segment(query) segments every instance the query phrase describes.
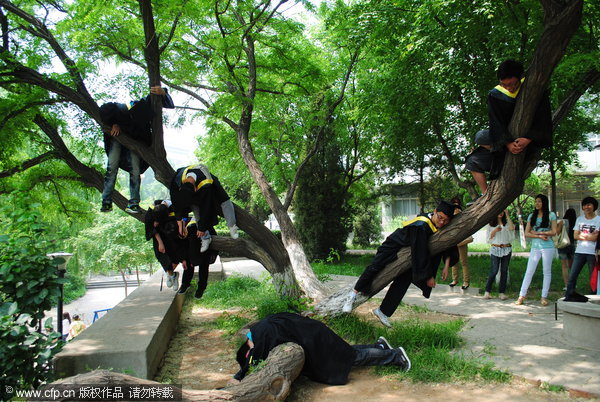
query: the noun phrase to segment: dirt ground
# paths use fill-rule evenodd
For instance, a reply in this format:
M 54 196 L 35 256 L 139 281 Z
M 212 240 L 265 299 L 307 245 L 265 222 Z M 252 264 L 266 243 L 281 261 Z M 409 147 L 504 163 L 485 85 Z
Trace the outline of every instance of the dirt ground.
M 333 386 L 317 383 L 301 376 L 294 382 L 291 393 L 287 400 L 295 402 L 326 401 L 362 402 L 373 401 L 420 401 L 424 400 L 465 401 L 546 401 L 589 400 L 574 397 L 566 392 L 551 392 L 541 389 L 537 383 L 531 383 L 523 379 L 515 379 L 509 384 L 502 384 L 475 382 L 471 383 L 435 384 L 412 383 L 408 380 L 399 381 L 390 377 L 375 376 L 371 367 L 352 369 L 348 384 L 341 386 Z M 231 344 L 224 338 L 221 330 L 215 329 L 212 324 L 224 311 L 194 307 L 190 309 L 185 309 L 181 317 L 177 335 L 172 339 L 163 363 L 156 376 L 156 381 L 182 385 L 184 389 L 206 390 L 224 387 L 227 382 L 238 369 L 234 356 L 237 345 Z M 406 311 L 406 316 L 417 315 L 422 319 L 434 322 L 443 322 L 457 317 L 433 312 Z M 367 319 L 376 319 L 368 312 L 374 307 L 367 303 L 359 307 L 356 311 Z

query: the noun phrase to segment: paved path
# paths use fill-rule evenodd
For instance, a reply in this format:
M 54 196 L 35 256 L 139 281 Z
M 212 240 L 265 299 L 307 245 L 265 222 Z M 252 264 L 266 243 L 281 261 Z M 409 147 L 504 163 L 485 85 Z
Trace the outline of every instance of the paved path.
M 440 285 L 434 290 L 430 299 L 423 298 L 418 288 L 411 286 L 404 300 L 407 304 L 423 306 L 433 311 L 464 316 L 467 321 L 462 333 L 466 343 L 463 349 L 466 355 L 473 355 L 491 359 L 499 369 L 504 369 L 518 376 L 555 385 L 561 385 L 569 389 L 586 392 L 600 397 L 600 352 L 571 346 L 562 338 L 562 314 L 558 311 L 558 320 L 555 320 L 554 303 L 542 308 L 538 300 L 528 301 L 522 306 L 514 306 L 514 300 L 501 301 L 497 299 L 486 300 L 477 295 L 478 289 L 470 289 L 465 295 L 458 291 L 454 292 L 446 285 Z M 223 265 L 226 276 L 234 273 L 256 277 L 265 275 L 266 271 L 259 263 L 247 260 L 231 260 L 223 259 Z M 334 276 L 332 283 L 336 286 L 349 286 L 356 281 L 356 276 Z M 600 334 L 590 334 L 590 336 L 600 336 Z

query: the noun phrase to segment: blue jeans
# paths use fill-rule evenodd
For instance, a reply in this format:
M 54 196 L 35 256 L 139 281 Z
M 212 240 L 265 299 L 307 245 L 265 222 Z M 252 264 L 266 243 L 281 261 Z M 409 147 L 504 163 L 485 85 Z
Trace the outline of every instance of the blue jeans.
M 372 344 L 374 345 L 352 345 L 356 353 L 353 366 L 374 366 L 397 365 L 401 365 L 402 361 L 400 357 L 400 352 L 395 349 L 391 349 L 383 350 L 380 346 Z
M 578 277 L 586 262 L 587 262 L 590 273 L 589 277 L 591 275 L 595 261 L 595 256 L 592 254 L 587 254 L 575 253 L 573 259 L 569 276 L 565 297 L 571 296 L 575 291 Z
M 508 254 L 508 255 L 501 257 L 490 255 L 491 259 L 491 265 L 485 289 L 486 292 L 491 292 L 494 280 L 499 270 L 500 272 L 499 293 L 505 293 L 507 281 L 509 263 L 511 258 L 512 253 Z
M 112 137 L 108 155 L 107 169 L 104 180 L 104 189 L 102 195 L 102 204 L 110 204 L 112 201 L 112 193 L 114 189 L 119 168 L 119 164 L 122 152 L 126 152 L 131 166 L 130 177 L 130 196 L 129 205 L 139 205 L 140 199 L 140 184 L 141 180 L 140 175 L 141 158 L 135 153 L 130 151 L 113 138 Z

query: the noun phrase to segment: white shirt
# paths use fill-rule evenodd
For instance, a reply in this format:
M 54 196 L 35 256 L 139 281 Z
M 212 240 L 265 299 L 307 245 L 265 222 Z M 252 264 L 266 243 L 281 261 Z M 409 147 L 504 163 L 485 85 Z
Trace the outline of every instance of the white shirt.
M 507 225 L 500 225 L 501 230 L 494 235 L 493 239 L 490 238 L 491 232 L 498 227 L 492 227 L 488 225 L 487 232 L 487 240 L 488 244 L 495 244 L 500 245 L 511 244 L 515 237 L 514 229 L 510 230 Z M 512 247 L 494 247 L 493 245 L 490 249 L 490 254 L 499 257 L 504 257 L 512 252 Z
M 574 231 L 578 231 L 582 234 L 591 233 L 600 229 L 600 216 L 595 216 L 591 219 L 587 219 L 583 214 L 577 218 L 574 228 Z M 595 255 L 595 249 L 596 241 L 584 240 L 577 240 L 577 245 L 575 253 L 582 254 L 588 254 Z

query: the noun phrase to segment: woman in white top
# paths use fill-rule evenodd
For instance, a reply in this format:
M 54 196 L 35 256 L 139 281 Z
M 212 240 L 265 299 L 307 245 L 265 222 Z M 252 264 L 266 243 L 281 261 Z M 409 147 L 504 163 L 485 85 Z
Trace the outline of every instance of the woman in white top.
M 490 223 L 488 227 L 487 238 L 487 242 L 491 245 L 490 249 L 491 265 L 485 289 L 484 299 L 491 299 L 491 291 L 495 277 L 500 269 L 499 297 L 502 301 L 507 299 L 505 293 L 507 282 L 508 268 L 512 253 L 512 242 L 514 239 L 514 224 L 505 210 L 496 217 Z

